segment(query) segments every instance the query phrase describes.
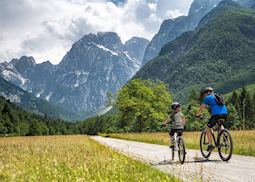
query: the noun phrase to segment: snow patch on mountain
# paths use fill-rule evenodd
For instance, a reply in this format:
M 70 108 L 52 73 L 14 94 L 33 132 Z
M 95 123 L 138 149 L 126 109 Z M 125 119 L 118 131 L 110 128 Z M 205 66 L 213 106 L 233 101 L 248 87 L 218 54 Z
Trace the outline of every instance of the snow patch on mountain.
M 9 82 L 16 80 L 14 81 L 19 81 L 20 83 L 20 87 L 23 88 L 28 80 L 28 79 L 23 78 L 20 74 L 13 72 L 13 70 L 4 70 L 2 71 L 2 75 L 7 81 L 11 81 Z
M 102 45 L 97 44 L 93 43 L 95 46 L 107 52 L 110 52 L 112 55 L 117 56 L 118 56 L 118 53 L 111 50 Z
M 42 90 L 36 94 L 37 99 L 38 98 L 43 94 L 44 90 Z
M 52 92 L 44 98 L 48 101 L 49 101 L 51 97 L 53 94 L 53 92 Z
M 8 95 L 3 92 L 0 92 L 0 96 L 1 95 L 7 99 L 8 100 L 10 100 L 10 102 L 19 103 L 21 103 L 21 99 L 19 95 L 15 94 L 13 94 L 9 93 Z

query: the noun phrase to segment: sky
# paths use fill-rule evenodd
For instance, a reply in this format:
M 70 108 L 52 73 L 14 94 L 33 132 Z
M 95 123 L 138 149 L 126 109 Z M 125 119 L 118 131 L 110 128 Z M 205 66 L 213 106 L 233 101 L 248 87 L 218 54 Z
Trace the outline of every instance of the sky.
M 84 34 L 110 31 L 117 32 L 123 43 L 134 36 L 146 38 L 150 40 L 158 31 L 161 24 L 165 19 L 172 19 L 183 15 L 187 15 L 192 0 L 0 0 L 0 62 L 9 61 L 13 58 L 18 58 L 24 55 L 33 56 L 38 64 L 48 60 L 54 64 L 58 64 L 62 59 L 66 53 L 71 48 L 72 44 L 84 36 Z

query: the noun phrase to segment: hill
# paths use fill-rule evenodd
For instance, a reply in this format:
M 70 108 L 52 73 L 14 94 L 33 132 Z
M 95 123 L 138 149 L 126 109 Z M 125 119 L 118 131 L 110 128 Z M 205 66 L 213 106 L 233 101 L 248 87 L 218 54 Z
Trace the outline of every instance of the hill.
M 255 83 L 247 85 L 246 84 L 245 88 L 248 93 L 252 96 L 255 95 Z M 226 98 L 230 98 L 233 94 L 234 91 L 239 94 L 241 93 L 242 89 L 243 88 L 239 88 L 235 90 L 226 94 L 225 93 Z
M 73 123 L 63 122 L 64 121 L 48 118 L 28 112 L 10 102 L 10 101 L 5 99 L 4 97 L 0 96 L 0 136 L 19 135 L 42 135 L 67 134 L 72 133 L 74 124 Z
M 214 87 L 223 94 L 235 89 L 255 82 L 255 25 L 255 11 L 251 9 L 241 7 L 236 3 L 228 0 L 222 2 L 207 15 L 201 22 L 196 30 L 184 33 L 175 40 L 165 45 L 162 49 L 158 57 L 152 60 L 147 64 L 136 74 L 134 78 L 161 80 L 169 84 L 170 89 L 176 96 L 176 98 L 183 100 L 187 99 L 188 93 L 194 87 L 198 88 L 209 85 Z
M 4 97 L 12 102 L 28 111 L 36 113 L 40 115 L 47 115 L 48 117 L 57 118 L 65 120 L 75 120 L 79 119 L 79 117 L 73 113 L 71 113 L 71 112 L 58 107 L 44 100 L 35 97 L 31 94 L 27 92 L 15 85 L 7 81 L 3 78 L 0 75 L 0 95 Z

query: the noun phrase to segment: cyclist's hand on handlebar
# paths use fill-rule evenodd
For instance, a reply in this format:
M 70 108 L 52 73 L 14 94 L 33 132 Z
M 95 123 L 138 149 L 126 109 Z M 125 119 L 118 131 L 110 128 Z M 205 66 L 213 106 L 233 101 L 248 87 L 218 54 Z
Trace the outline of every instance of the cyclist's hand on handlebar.
M 195 118 L 200 119 L 204 118 L 201 116 L 203 115 L 195 115 Z
M 168 124 L 163 123 L 162 126 L 164 128 L 166 128 Z

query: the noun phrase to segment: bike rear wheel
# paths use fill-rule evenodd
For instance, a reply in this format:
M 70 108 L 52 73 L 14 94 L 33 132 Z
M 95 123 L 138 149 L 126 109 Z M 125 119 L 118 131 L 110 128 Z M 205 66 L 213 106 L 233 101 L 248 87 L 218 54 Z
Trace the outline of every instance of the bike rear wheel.
M 202 154 L 204 158 L 209 158 L 209 157 L 211 153 L 211 151 L 207 151 L 208 144 L 209 144 L 207 135 L 205 130 L 203 130 L 200 137 L 200 148 L 201 154 Z
M 218 150 L 220 157 L 223 161 L 227 161 L 231 158 L 233 150 L 233 143 L 232 138 L 228 130 L 224 129 L 220 131 L 218 139 Z
M 174 160 L 174 154 L 175 146 L 173 146 L 172 149 L 172 160 Z
M 178 145 L 179 150 L 178 151 L 179 160 L 181 164 L 183 164 L 185 160 L 186 151 L 185 148 L 184 140 L 181 138 L 179 138 Z

